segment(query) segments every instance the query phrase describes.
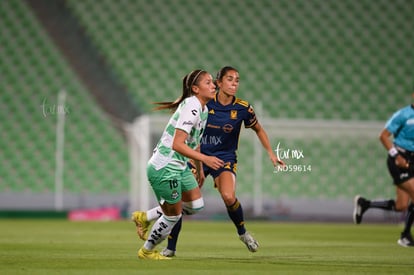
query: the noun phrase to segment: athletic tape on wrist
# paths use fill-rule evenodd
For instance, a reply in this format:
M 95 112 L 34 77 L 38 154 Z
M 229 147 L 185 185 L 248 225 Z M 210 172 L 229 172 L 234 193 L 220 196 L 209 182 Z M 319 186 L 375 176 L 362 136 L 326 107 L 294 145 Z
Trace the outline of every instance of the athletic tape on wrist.
M 399 154 L 398 150 L 394 147 L 391 147 L 388 152 L 388 153 L 391 157 L 395 157 Z

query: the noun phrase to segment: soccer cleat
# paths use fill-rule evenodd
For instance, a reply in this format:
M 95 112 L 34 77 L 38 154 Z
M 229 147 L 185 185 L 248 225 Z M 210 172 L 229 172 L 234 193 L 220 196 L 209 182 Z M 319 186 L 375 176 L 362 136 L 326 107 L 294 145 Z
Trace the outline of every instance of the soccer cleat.
M 160 253 L 161 255 L 166 257 L 170 257 L 170 258 L 175 256 L 175 251 L 171 250 L 167 248 L 164 248 Z
M 148 236 L 148 230 L 150 223 L 147 219 L 147 217 L 146 212 L 136 211 L 132 213 L 132 215 L 131 220 L 135 223 L 138 236 L 143 240 L 147 240 Z
M 360 224 L 362 220 L 362 217 L 364 213 L 369 207 L 369 201 L 359 195 L 356 195 L 354 199 L 354 205 L 353 220 L 355 224 Z
M 170 260 L 171 258 L 163 256 L 158 251 L 154 250 L 146 250 L 146 249 L 142 247 L 138 252 L 138 258 L 142 259 L 157 260 Z
M 257 251 L 259 247 L 259 243 L 251 236 L 249 232 L 245 232 L 245 234 L 239 236 L 240 240 L 244 243 L 250 252 L 255 252 Z
M 399 240 L 397 242 L 400 246 L 407 247 L 414 247 L 414 242 L 412 238 L 411 234 L 401 234 L 401 236 Z

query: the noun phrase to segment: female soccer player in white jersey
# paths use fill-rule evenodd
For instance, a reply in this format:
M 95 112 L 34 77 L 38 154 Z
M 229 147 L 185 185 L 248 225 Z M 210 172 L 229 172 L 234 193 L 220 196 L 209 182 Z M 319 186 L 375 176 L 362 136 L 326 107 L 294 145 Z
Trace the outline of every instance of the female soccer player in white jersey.
M 193 213 L 203 209 L 204 205 L 203 199 L 197 182 L 187 164 L 189 158 L 203 163 L 214 170 L 223 166 L 224 162 L 217 157 L 205 155 L 198 150 L 202 134 L 204 130 L 208 114 L 207 102 L 214 98 L 216 92 L 214 82 L 211 75 L 203 70 L 194 70 L 183 78 L 182 96 L 173 102 L 160 102 L 156 109 L 168 109 L 175 110 L 168 123 L 148 163 L 147 170 L 147 177 L 155 194 L 163 213 L 155 222 L 149 231 L 148 238 L 138 252 L 138 257 L 142 259 L 168 259 L 155 250 L 156 246 L 166 238 L 174 226 L 180 219 L 183 211 Z
M 270 160 L 274 166 L 285 164 L 277 158 L 270 144 L 267 134 L 258 121 L 251 105 L 248 102 L 235 97 L 239 86 L 239 73 L 235 68 L 228 66 L 221 68 L 217 75 L 216 82 L 219 91 L 212 101 L 208 101 L 209 114 L 206 129 L 203 135 L 201 146 L 201 152 L 208 155 L 218 157 L 224 161 L 225 165 L 216 170 L 211 169 L 203 164 L 203 169 L 197 169 L 200 173 L 196 176 L 201 186 L 206 176 L 210 174 L 214 179 L 214 183 L 221 196 L 227 211 L 229 217 L 235 226 L 238 235 L 241 241 L 245 244 L 249 251 L 255 252 L 259 249 L 259 244 L 248 231 L 246 231 L 242 206 L 236 196 L 236 188 L 237 152 L 240 131 L 243 124 L 247 128 L 253 129 L 268 154 Z M 137 225 L 137 230 L 138 234 L 142 239 L 146 239 L 146 227 L 148 227 L 148 221 L 156 217 L 158 210 L 155 208 L 144 212 L 135 212 L 133 219 Z M 174 256 L 176 248 L 176 244 L 181 225 L 181 219 L 174 228 L 168 239 L 168 247 L 161 252 L 164 256 Z

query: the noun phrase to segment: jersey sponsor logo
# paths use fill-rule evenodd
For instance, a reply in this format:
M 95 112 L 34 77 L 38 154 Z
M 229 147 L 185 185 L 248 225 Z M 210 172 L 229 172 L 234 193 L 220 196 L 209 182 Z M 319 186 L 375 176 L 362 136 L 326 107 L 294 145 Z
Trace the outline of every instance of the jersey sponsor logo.
M 233 130 L 233 126 L 230 124 L 225 124 L 223 127 L 223 131 L 226 133 L 231 133 Z
M 194 116 L 196 116 L 198 112 L 196 109 L 192 109 L 191 112 Z
M 221 127 L 216 125 L 211 124 L 207 124 L 207 127 L 210 128 L 218 129 Z
M 406 124 L 409 125 L 413 125 L 414 123 L 414 118 L 412 119 L 407 120 Z
M 191 121 L 185 121 L 184 120 L 183 125 L 193 125 L 193 122 Z
M 233 119 L 237 119 L 237 110 L 231 110 L 230 113 L 230 118 Z

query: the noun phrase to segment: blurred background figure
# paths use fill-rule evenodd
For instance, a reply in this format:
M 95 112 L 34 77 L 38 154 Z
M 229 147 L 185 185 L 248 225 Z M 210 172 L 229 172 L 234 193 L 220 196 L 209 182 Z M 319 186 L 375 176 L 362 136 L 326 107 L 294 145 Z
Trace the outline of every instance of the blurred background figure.
M 382 144 L 388 152 L 387 163 L 388 170 L 393 180 L 396 190 L 396 200 L 392 199 L 386 200 L 375 200 L 371 201 L 358 195 L 354 198 L 355 203 L 354 214 L 354 222 L 358 224 L 362 221 L 363 214 L 370 208 L 377 208 L 389 211 L 396 211 L 398 212 L 407 210 L 404 224 L 404 228 L 398 241 L 398 244 L 405 247 L 410 247 L 414 246 L 414 242 L 411 233 L 411 229 L 414 218 L 414 125 L 414 105 L 412 104 L 395 112 L 387 122 L 384 129 L 380 132 L 380 140 Z

